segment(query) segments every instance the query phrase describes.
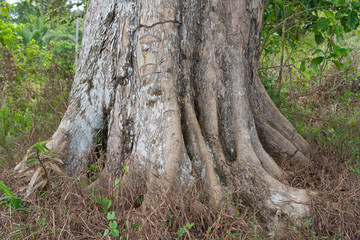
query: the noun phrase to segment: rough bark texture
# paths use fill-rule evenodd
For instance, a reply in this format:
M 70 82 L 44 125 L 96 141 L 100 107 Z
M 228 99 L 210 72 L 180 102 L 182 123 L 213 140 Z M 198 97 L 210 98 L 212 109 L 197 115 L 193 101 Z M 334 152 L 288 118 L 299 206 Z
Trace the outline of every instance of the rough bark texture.
M 303 218 L 309 214 L 308 204 L 309 198 L 306 191 L 292 188 L 286 184 L 286 174 L 273 159 L 278 157 L 298 163 L 308 162 L 309 146 L 277 109 L 267 94 L 257 74 L 257 66 L 265 0 L 147 0 L 135 1 L 105 0 L 99 1 L 91 0 L 88 4 L 88 10 L 85 20 L 82 48 L 68 109 L 58 129 L 48 146 L 55 151 L 67 153 L 66 165 L 69 172 L 77 174 L 88 169 L 91 154 L 99 132 L 104 131 L 107 142 L 107 156 L 106 169 L 110 174 L 119 175 L 125 165 L 134 166 L 134 170 L 144 175 L 148 188 L 159 184 L 166 191 L 179 191 L 194 179 L 200 179 L 217 204 L 227 195 L 235 193 L 255 206 L 275 227 L 278 218 L 284 214 L 294 218 Z

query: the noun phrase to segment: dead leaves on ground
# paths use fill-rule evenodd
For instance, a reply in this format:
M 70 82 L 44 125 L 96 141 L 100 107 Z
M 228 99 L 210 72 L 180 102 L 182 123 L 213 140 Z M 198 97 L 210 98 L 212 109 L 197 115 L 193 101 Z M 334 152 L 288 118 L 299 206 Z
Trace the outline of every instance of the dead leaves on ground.
M 22 161 L 16 165 L 14 169 L 15 173 L 15 177 L 24 180 L 21 182 L 28 185 L 23 187 L 19 190 L 22 192 L 25 192 L 25 199 L 29 196 L 37 189 L 43 189 L 47 185 L 49 181 L 49 177 L 54 174 L 66 176 L 65 172 L 59 167 L 64 164 L 62 160 L 56 157 L 46 146 L 46 141 L 38 142 L 28 149 L 28 150 Z

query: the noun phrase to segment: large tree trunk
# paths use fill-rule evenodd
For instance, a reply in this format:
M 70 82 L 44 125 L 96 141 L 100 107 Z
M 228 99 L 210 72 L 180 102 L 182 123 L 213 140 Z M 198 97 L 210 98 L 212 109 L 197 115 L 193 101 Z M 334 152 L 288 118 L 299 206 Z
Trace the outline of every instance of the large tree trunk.
M 269 98 L 257 74 L 257 66 L 265 0 L 143 0 L 139 1 L 101 0 L 89 0 L 84 26 L 84 37 L 78 66 L 67 112 L 48 146 L 56 152 L 66 152 L 66 165 L 69 172 L 75 175 L 87 170 L 99 131 L 106 133 L 102 136 L 106 142 L 106 171 L 113 175 L 120 175 L 125 165 L 131 166 L 130 170 L 142 175 L 141 181 L 145 181 L 149 189 L 156 185 L 169 192 L 180 191 L 194 179 L 200 179 L 216 204 L 229 194 L 234 194 L 254 205 L 264 217 L 276 225 L 277 218 L 285 214 L 294 219 L 307 217 L 309 199 L 307 191 L 290 187 L 286 183 L 286 174 L 273 159 L 283 159 L 302 164 L 308 162 L 309 146 L 281 114 Z

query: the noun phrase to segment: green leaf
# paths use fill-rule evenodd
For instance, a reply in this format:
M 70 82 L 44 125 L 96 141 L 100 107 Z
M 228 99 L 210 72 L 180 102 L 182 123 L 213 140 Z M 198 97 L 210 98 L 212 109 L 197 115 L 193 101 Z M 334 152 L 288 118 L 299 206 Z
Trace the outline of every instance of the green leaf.
M 342 26 L 339 27 L 338 25 L 336 28 L 336 38 L 340 45 L 344 46 L 346 43 L 343 33 L 344 31 Z
M 310 217 L 309 221 L 308 219 L 304 225 L 305 226 L 307 226 L 312 220 Z
M 39 159 L 35 158 L 36 159 L 31 159 L 27 161 L 26 160 L 26 164 L 28 164 L 32 163 L 36 161 L 39 161 Z
M 343 34 L 337 34 L 337 36 L 336 36 L 339 43 L 343 46 L 347 43 L 346 42 L 344 38 Z
M 350 48 L 344 48 L 337 45 L 334 46 L 334 51 L 336 54 L 340 54 L 344 57 L 347 57 L 349 52 L 353 50 Z
M 0 197 L 0 201 L 4 201 L 5 199 L 6 203 L 5 204 L 9 203 L 7 202 L 12 199 L 12 197 L 7 195 L 8 194 L 4 194 Z
M 115 180 L 115 185 L 118 185 L 120 182 L 120 180 L 118 179 Z
M 10 202 L 11 205 L 15 210 L 19 208 L 21 203 L 21 198 L 15 198 L 17 197 L 13 198 L 12 199 Z
M 357 16 L 357 15 L 358 14 L 353 11 L 352 10 L 348 16 L 348 21 L 346 22 L 346 26 L 352 30 L 354 30 L 359 24 L 359 20 Z
M 315 35 L 315 41 L 317 45 L 318 43 L 318 45 L 324 42 L 325 39 L 324 38 L 320 32 L 316 32 Z
M 117 222 L 118 221 L 113 221 L 109 223 L 110 228 L 112 229 L 116 229 L 118 225 Z
M 117 229 L 113 229 L 111 232 L 111 233 L 114 237 L 118 237 L 119 235 L 119 231 Z
M 343 64 L 336 60 L 332 60 L 332 61 L 335 65 L 337 69 L 337 70 L 341 70 L 343 68 Z
M 345 6 L 346 5 L 346 1 L 342 0 L 334 0 L 334 3 L 337 5 L 341 6 Z
M 343 57 L 347 57 L 349 52 L 352 50 L 350 49 L 342 48 L 341 47 L 340 52 Z
M 39 143 L 36 143 L 34 146 L 34 147 L 43 153 L 46 153 L 46 151 L 44 147 Z
M 131 228 L 135 228 L 140 226 L 140 224 L 131 224 L 130 228 L 131 226 Z
M 301 49 L 298 51 L 305 55 L 307 55 L 307 51 L 306 53 L 303 49 Z
M 305 72 L 306 68 L 305 67 L 305 60 L 306 62 L 305 58 L 303 61 L 302 59 L 300 66 L 300 70 L 303 72 Z
M 103 207 L 103 210 L 105 213 L 108 212 L 108 211 L 110 208 L 112 204 L 112 201 L 107 198 L 105 198 L 101 200 L 101 203 Z
M 9 196 L 12 196 L 10 197 L 15 198 L 15 196 L 11 191 L 5 184 L 4 182 L 0 181 L 0 188 L 3 192 Z
M 337 53 L 330 53 L 329 58 L 337 59 L 340 55 Z
M 291 49 L 296 49 L 297 45 L 292 41 L 289 41 L 289 46 L 290 44 Z
M 320 53 L 324 54 L 323 50 L 319 49 L 316 49 L 312 54 L 312 55 L 316 55 L 316 54 Z
M 292 64 L 294 65 L 295 63 L 295 59 L 293 57 L 289 57 L 291 58 L 289 59 Z
M 127 173 L 129 170 L 129 166 L 125 166 L 124 169 Z
M 113 213 L 108 213 L 107 216 L 108 221 L 109 220 L 113 220 L 115 217 L 115 212 L 111 212 Z
M 104 232 L 103 236 L 107 236 L 109 232 L 109 229 L 106 229 Z
M 194 223 L 188 223 L 187 222 L 186 227 L 189 229 L 194 226 Z
M 352 92 L 347 92 L 345 95 L 346 100 L 348 97 L 349 99 L 349 95 L 350 96 L 356 95 Z
M 312 59 L 310 66 L 312 68 L 316 71 L 318 70 L 318 66 L 323 62 L 324 58 L 325 57 L 319 57 Z
M 56 158 L 55 154 L 52 153 L 50 149 L 47 148 L 45 144 L 41 146 L 43 146 L 46 150 L 48 154 L 49 153 L 52 157 Z

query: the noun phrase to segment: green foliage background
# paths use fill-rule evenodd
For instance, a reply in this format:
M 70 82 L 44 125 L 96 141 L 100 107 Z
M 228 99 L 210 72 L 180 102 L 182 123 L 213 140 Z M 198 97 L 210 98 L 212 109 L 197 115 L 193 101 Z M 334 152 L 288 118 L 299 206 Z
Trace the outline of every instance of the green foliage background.
M 74 10 L 74 4 L 70 4 L 65 1 L 34 1 L 24 0 L 12 5 L 2 0 L 0 4 L 0 98 L 0 164 L 5 162 L 9 163 L 18 158 L 31 143 L 41 135 L 48 137 L 59 122 L 66 107 L 67 100 L 75 70 L 75 38 L 76 30 L 75 19 L 83 17 L 86 5 L 84 1 L 78 4 L 82 10 Z M 82 32 L 80 27 L 80 39 L 80 44 Z
M 360 1 L 330 0 L 297 1 L 275 0 L 269 0 L 265 9 L 262 52 L 259 70 L 264 85 L 273 100 L 284 114 L 307 140 L 314 143 L 318 146 L 335 149 L 337 154 L 346 158 L 345 163 L 360 177 L 360 127 L 359 104 L 360 99 L 359 42 L 360 38 L 359 25 Z

